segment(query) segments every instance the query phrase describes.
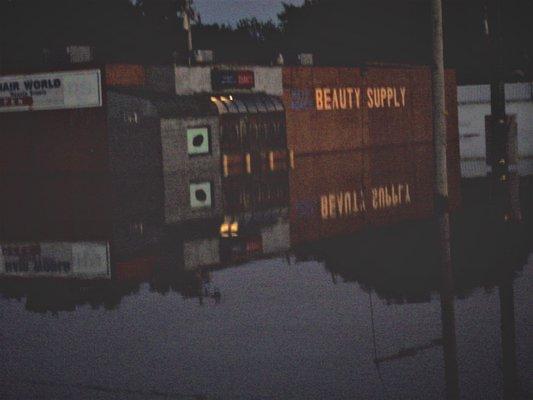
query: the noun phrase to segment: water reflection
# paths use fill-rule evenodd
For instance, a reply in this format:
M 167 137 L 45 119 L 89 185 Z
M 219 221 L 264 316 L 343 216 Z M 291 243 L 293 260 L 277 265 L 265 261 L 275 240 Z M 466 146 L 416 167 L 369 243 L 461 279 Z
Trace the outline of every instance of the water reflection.
M 85 271 L 85 276 L 49 276 L 55 269 L 47 268 L 48 277 L 9 276 L 0 280 L 1 307 L 6 329 L 3 335 L 11 346 L 0 351 L 5 362 L 0 371 L 14 383 L 0 390 L 4 398 L 25 398 L 24 386 L 50 382 L 47 397 L 61 397 L 74 387 L 82 391 L 104 388 L 96 397 L 106 398 L 105 393 L 149 398 L 155 392 L 193 397 L 195 393 L 205 393 L 205 398 L 282 398 L 289 393 L 291 398 L 396 398 L 527 398 L 526 373 L 529 365 L 524 352 L 527 298 L 523 286 L 515 306 L 514 284 L 532 276 L 526 255 L 531 251 L 531 225 L 498 225 L 476 199 L 464 199 L 464 208 L 452 221 L 452 264 L 443 270 L 438 258 L 439 246 L 433 221 L 401 222 L 387 228 L 367 217 L 363 233 L 338 237 L 334 233 L 353 233 L 348 222 L 329 227 L 307 215 L 309 232 L 305 231 L 305 214 L 298 216 L 295 229 L 293 212 L 303 211 L 305 202 L 271 197 L 271 203 L 245 200 L 263 180 L 221 179 L 221 188 L 243 200 L 204 218 L 188 218 L 169 225 L 141 217 L 138 211 L 113 219 L 110 231 L 95 241 L 10 241 L 2 244 L 2 262 L 7 273 L 7 264 L 56 265 L 70 261 L 71 271 Z M 31 381 L 20 379 L 33 364 L 54 366 L 34 372 Z M 320 193 L 307 189 L 315 211 L 320 214 Z M 90 277 L 90 266 L 104 266 L 108 274 Z M 140 382 L 148 381 L 153 391 L 140 386 Z M 87 371 L 87 365 L 98 366 L 93 373 Z M 127 362 L 129 374 L 125 374 L 121 364 Z M 20 332 L 36 332 L 33 337 Z
M 384 364 L 411 357 L 437 346 L 442 346 L 445 382 L 445 397 L 449 399 L 472 398 L 472 387 L 461 390 L 466 378 L 461 379 L 457 341 L 457 335 L 465 334 L 456 328 L 455 299 L 469 298 L 480 286 L 489 291 L 497 289 L 499 296 L 501 331 L 501 363 L 503 382 L 502 396 L 506 399 L 524 399 L 529 397 L 517 371 L 513 283 L 517 275 L 528 262 L 528 254 L 531 249 L 531 226 L 528 222 L 522 225 L 502 224 L 491 217 L 490 210 L 476 211 L 469 210 L 454 219 L 452 257 L 444 266 L 439 259 L 439 239 L 432 221 L 397 225 L 393 228 L 375 229 L 354 237 L 325 241 L 318 247 L 301 247 L 299 256 L 302 261 L 313 257 L 323 261 L 335 284 L 339 277 L 348 282 L 356 282 L 369 294 L 374 361 L 378 375 L 383 381 L 381 369 Z M 373 293 L 390 305 L 428 303 L 434 300 L 434 293 L 440 293 L 441 337 L 425 339 L 425 343 L 410 346 L 400 346 L 397 351 L 382 355 L 377 348 L 376 331 L 374 326 Z M 487 386 L 486 398 L 499 398 L 496 383 L 487 382 L 495 387 Z
M 514 298 L 513 281 L 512 274 L 505 274 L 499 287 L 500 310 L 501 328 L 502 358 L 503 379 L 504 393 L 504 399 L 514 399 L 524 395 L 517 372 L 516 345 Z
M 381 253 L 363 252 L 347 238 L 344 243 L 333 241 L 322 246 L 318 252 L 300 250 L 288 265 L 286 258 L 245 262 L 238 267 L 192 270 L 174 267 L 184 262 L 171 257 L 141 258 L 117 264 L 113 278 L 109 280 L 91 281 L 23 280 L 1 282 L 2 297 L 24 300 L 27 312 L 51 312 L 60 317 L 65 310 L 92 320 L 87 309 L 104 310 L 118 318 L 117 323 L 104 322 L 107 318 L 99 316 L 109 333 L 101 339 L 126 351 L 129 346 L 147 357 L 155 343 L 174 342 L 185 335 L 177 348 L 167 350 L 185 366 L 181 376 L 196 384 L 184 385 L 161 378 L 149 381 L 162 393 L 193 393 L 205 386 L 205 398 L 240 398 L 219 383 L 239 372 L 252 386 L 237 386 L 245 398 L 265 389 L 275 397 L 282 394 L 272 389 L 271 380 L 282 388 L 289 384 L 269 372 L 269 381 L 258 380 L 256 373 L 247 372 L 252 358 L 262 374 L 281 363 L 282 373 L 295 374 L 300 362 L 286 360 L 279 350 L 284 349 L 293 358 L 297 353 L 312 367 L 324 372 L 323 360 L 342 360 L 342 364 L 328 364 L 339 376 L 335 381 L 327 374 L 322 377 L 313 374 L 306 368 L 299 374 L 298 385 L 316 383 L 325 389 L 317 393 L 305 385 L 291 391 L 295 398 L 323 398 L 329 393 L 346 393 L 338 398 L 349 398 L 359 388 L 372 382 L 363 392 L 366 398 L 478 398 L 472 388 L 478 385 L 494 385 L 483 398 L 498 398 L 498 383 L 503 377 L 506 398 L 521 398 L 516 389 L 517 358 L 513 356 L 515 342 L 513 313 L 510 309 L 508 286 L 513 279 L 497 282 L 491 275 L 457 282 L 454 295 L 442 289 L 439 271 L 430 253 L 395 252 L 392 238 Z M 453 303 L 477 294 L 475 287 L 490 287 L 495 281 L 499 285 L 502 331 L 498 320 L 483 327 L 502 337 L 503 373 L 491 369 L 489 377 L 476 382 L 465 363 L 465 356 L 479 360 L 465 343 L 465 338 L 476 340 L 471 329 L 463 326 L 470 315 L 455 311 Z M 54 391 L 70 390 L 72 385 L 87 391 L 92 381 L 77 375 L 65 380 L 49 373 L 39 373 L 33 382 L 51 382 Z M 151 389 L 141 389 L 128 379 L 120 378 L 108 367 L 102 366 L 105 373 L 115 377 L 114 385 L 99 375 L 93 384 L 121 394 L 123 389 L 143 393 L 149 398 Z M 93 322 L 76 328 L 72 321 L 62 318 L 53 324 L 45 323 L 51 334 L 67 338 L 58 326 L 76 330 L 75 347 L 87 342 L 83 337 L 92 337 Z M 161 350 L 156 350 L 158 363 L 148 362 L 164 376 L 173 375 L 174 362 L 161 360 Z M 119 343 L 124 340 L 116 331 L 123 323 L 135 328 L 129 333 L 136 338 L 126 346 Z M 206 379 L 199 379 L 207 361 L 214 372 Z M 3 315 L 11 315 L 16 303 L 3 303 Z M 28 354 L 16 362 L 7 357 L 7 365 L 25 365 Z M 20 338 L 13 343 L 20 356 L 25 339 Z M 426 235 L 413 234 L 413 250 Z M 108 345 L 92 344 L 99 355 Z M 403 275 L 399 269 L 409 267 L 409 260 L 416 266 Z M 63 363 L 47 356 L 48 362 L 58 366 Z M 195 363 L 189 357 L 197 353 L 201 361 Z M 386 244 L 386 232 L 373 232 L 374 238 L 383 233 Z M 145 345 L 141 344 L 148 333 L 151 337 Z M 41 357 L 34 348 L 32 355 L 37 359 Z M 355 371 L 359 371 L 360 378 L 350 377 Z M 174 302 L 176 295 L 186 303 Z M 5 338 L 13 338 L 10 328 Z M 243 343 L 240 351 L 234 341 Z M 13 321 L 7 325 L 27 324 Z M 419 382 L 414 386 L 409 383 L 413 379 Z M 156 314 L 150 318 L 145 312 Z M 129 361 L 134 369 L 136 361 Z
M 150 256 L 115 263 L 114 268 L 115 272 L 113 277 L 108 279 L 78 279 L 36 278 L 6 277 L 0 280 L 0 292 L 4 298 L 24 301 L 26 311 L 42 313 L 50 312 L 54 314 L 63 311 L 75 311 L 78 307 L 87 305 L 96 310 L 103 308 L 110 311 L 118 308 L 124 297 L 141 293 L 141 286 L 145 283 L 149 285 L 149 290 L 164 295 L 172 292 L 180 294 L 184 299 L 191 298 L 197 298 L 202 305 L 207 298 L 219 303 L 221 296 L 220 288 L 211 286 L 210 271 L 200 271 L 172 268 L 165 264 L 165 257 L 158 257 Z

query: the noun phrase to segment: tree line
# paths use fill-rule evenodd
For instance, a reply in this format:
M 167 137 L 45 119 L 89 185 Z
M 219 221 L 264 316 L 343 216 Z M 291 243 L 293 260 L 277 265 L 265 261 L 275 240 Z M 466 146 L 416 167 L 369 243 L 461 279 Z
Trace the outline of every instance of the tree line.
M 431 57 L 430 0 L 305 0 L 301 6 L 284 4 L 277 21 L 259 21 L 254 18 L 241 20 L 235 26 L 202 23 L 200 15 L 192 13 L 193 48 L 215 50 L 216 62 L 272 64 L 281 53 L 286 64 L 294 63 L 298 53 L 313 53 L 316 65 L 361 65 L 370 63 L 429 64 Z M 183 26 L 184 0 L 0 0 L 0 68 L 5 71 L 31 69 L 60 60 L 59 55 L 67 45 L 93 45 L 97 62 L 180 63 L 186 59 L 186 36 Z M 456 69 L 461 82 L 489 82 L 489 42 L 485 30 L 486 0 L 444 0 L 445 57 L 447 66 Z M 533 80 L 533 25 L 528 20 L 531 14 L 531 0 L 504 0 L 503 11 L 506 73 L 509 80 Z

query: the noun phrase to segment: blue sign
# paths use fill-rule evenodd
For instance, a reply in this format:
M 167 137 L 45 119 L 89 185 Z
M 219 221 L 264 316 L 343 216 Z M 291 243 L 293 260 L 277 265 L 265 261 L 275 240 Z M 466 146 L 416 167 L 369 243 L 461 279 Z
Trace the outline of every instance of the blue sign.
M 296 110 L 303 110 L 310 109 L 314 108 L 313 94 L 311 89 L 291 89 L 291 109 Z

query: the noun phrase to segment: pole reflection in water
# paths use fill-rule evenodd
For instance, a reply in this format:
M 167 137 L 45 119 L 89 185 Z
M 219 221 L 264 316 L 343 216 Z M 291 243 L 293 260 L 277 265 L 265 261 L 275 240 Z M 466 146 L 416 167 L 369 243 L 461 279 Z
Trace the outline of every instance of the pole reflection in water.
M 441 254 L 443 254 L 442 261 L 442 274 L 440 295 L 441 315 L 443 346 L 443 352 L 445 372 L 446 392 L 447 399 L 451 400 L 455 399 L 459 399 L 459 379 L 458 372 L 457 351 L 456 334 L 455 315 L 451 252 L 449 240 L 441 241 Z
M 499 289 L 501 328 L 502 356 L 503 377 L 504 385 L 504 399 L 507 400 L 519 398 L 520 392 L 519 383 L 516 367 L 515 321 L 514 310 L 514 300 L 513 277 L 506 275 Z
M 371 318 L 372 337 L 373 349 L 374 361 L 376 368 L 377 373 L 383 389 L 383 393 L 385 398 L 389 398 L 389 394 L 388 394 L 380 368 L 380 363 L 378 359 L 377 348 L 376 334 L 375 330 L 374 317 L 374 312 L 372 300 L 372 294 L 373 293 L 369 292 L 369 299 Z
M 397 373 L 416 366 L 430 354 L 435 347 L 444 346 L 447 353 L 456 346 L 449 347 L 455 342 L 454 324 L 449 324 L 451 310 L 453 322 L 453 305 L 443 310 L 443 338 L 434 336 L 431 332 L 437 324 L 425 327 L 420 326 L 415 336 L 408 338 L 403 330 L 408 328 L 410 321 L 397 321 L 393 331 L 385 331 L 376 327 L 383 324 L 383 316 L 375 311 L 376 303 L 379 309 L 391 307 L 409 308 L 415 305 L 431 303 L 431 292 L 439 289 L 438 249 L 433 224 L 420 224 L 413 231 L 407 224 L 392 233 L 386 229 L 379 229 L 359 239 L 351 239 L 332 241 L 320 250 L 328 268 L 332 273 L 342 276 L 345 281 L 356 281 L 368 291 L 372 356 L 376 374 L 380 383 L 381 398 L 403 398 L 399 385 L 392 385 L 391 378 L 392 370 Z M 450 385 L 458 387 L 456 361 L 454 370 L 453 363 L 446 363 L 446 391 L 457 394 L 457 389 L 450 389 Z M 403 341 L 392 348 L 388 342 L 397 342 L 400 338 L 412 344 L 406 346 Z M 383 252 L 376 251 L 370 243 L 380 242 Z M 424 392 L 428 399 L 440 396 L 436 393 Z M 374 301 L 374 292 L 381 300 L 386 299 L 386 304 Z M 443 302 L 450 301 L 454 293 L 449 292 Z M 455 383 L 451 379 L 455 374 Z

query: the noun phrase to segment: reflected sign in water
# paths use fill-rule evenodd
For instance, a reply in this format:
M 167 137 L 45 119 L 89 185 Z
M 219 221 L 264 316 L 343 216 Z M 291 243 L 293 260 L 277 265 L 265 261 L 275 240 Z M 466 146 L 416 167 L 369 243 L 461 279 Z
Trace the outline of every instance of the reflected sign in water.
M 99 278 L 111 276 L 111 270 L 109 248 L 109 244 L 105 242 L 41 242 L 31 243 L 5 243 L 0 245 L 0 275 L 9 276 L 32 277 L 57 277 L 80 278 Z

